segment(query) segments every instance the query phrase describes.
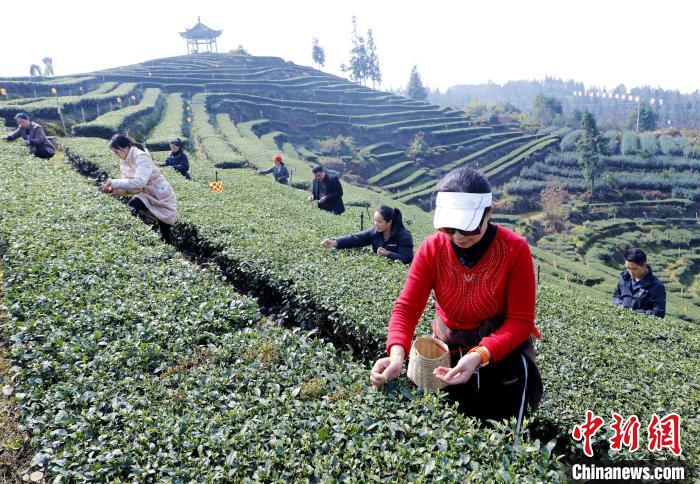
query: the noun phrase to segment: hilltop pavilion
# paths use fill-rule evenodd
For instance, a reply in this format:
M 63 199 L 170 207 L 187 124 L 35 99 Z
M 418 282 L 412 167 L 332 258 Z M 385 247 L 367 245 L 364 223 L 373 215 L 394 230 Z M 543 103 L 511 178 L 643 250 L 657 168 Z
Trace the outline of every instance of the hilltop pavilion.
M 214 30 L 201 23 L 200 17 L 198 17 L 198 23 L 184 32 L 180 32 L 181 37 L 186 38 L 188 54 L 207 53 L 211 53 L 218 52 L 217 39 L 221 34 L 223 30 Z

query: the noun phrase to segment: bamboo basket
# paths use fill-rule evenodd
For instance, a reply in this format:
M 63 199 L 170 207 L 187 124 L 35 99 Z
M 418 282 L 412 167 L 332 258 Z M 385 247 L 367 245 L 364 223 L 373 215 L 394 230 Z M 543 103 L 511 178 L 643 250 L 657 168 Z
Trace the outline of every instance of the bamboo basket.
M 408 378 L 420 387 L 434 390 L 443 388 L 447 385 L 433 375 L 433 370 L 439 367 L 451 368 L 451 359 L 448 346 L 443 342 L 437 338 L 433 337 L 424 336 L 416 339 L 413 343 L 410 351 L 408 367 Z

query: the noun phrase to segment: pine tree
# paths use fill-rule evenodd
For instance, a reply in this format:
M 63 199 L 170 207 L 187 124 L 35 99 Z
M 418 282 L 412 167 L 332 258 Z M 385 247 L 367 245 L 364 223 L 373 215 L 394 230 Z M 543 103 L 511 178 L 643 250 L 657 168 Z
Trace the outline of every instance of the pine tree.
M 353 28 L 352 35 L 352 41 L 353 47 L 351 50 L 349 64 L 342 70 L 349 72 L 349 76 L 352 81 L 362 83 L 366 80 L 368 71 L 368 56 L 364 38 L 359 31 L 357 23 L 357 17 L 353 16 L 352 21 Z
M 312 41 L 312 56 L 313 60 L 317 65 L 319 70 L 324 66 L 325 62 L 325 53 L 324 49 L 320 46 L 318 38 L 314 37 Z
M 576 149 L 579 155 L 579 163 L 582 167 L 585 175 L 590 184 L 591 192 L 591 196 L 594 196 L 595 182 L 603 168 L 603 164 L 600 156 L 603 141 L 598 130 L 594 116 L 589 112 L 584 112 L 581 119 L 581 128 L 583 132 L 576 144 Z
M 411 72 L 408 86 L 407 91 L 410 98 L 417 100 L 426 100 L 428 96 L 427 90 L 425 88 L 422 83 L 421 78 L 416 65 L 414 65 Z
M 372 28 L 367 31 L 367 51 L 368 59 L 367 57 L 368 76 L 372 83 L 374 89 L 377 85 L 381 85 L 381 73 L 378 56 L 376 52 L 376 45 L 374 41 Z

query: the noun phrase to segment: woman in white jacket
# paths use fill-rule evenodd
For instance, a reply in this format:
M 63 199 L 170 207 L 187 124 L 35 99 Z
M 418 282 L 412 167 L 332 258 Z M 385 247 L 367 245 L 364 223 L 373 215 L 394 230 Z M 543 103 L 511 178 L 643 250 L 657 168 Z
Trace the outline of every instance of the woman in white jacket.
M 110 141 L 109 148 L 120 158 L 120 179 L 108 179 L 101 187 L 102 191 L 120 196 L 133 196 L 128 204 L 133 210 L 134 216 L 139 212 L 157 221 L 162 237 L 165 242 L 171 243 L 171 229 L 176 219 L 177 202 L 175 192 L 160 170 L 154 163 L 151 157 L 142 146 L 123 134 L 115 134 Z

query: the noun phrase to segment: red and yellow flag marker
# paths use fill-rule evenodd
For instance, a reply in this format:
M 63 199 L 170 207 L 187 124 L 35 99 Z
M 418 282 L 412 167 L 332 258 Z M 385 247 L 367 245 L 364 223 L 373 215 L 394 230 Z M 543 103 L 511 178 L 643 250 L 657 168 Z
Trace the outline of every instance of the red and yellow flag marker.
M 218 171 L 216 171 L 215 174 L 215 181 L 210 183 L 208 188 L 214 192 L 221 193 L 225 192 L 224 191 L 223 183 L 218 180 Z

